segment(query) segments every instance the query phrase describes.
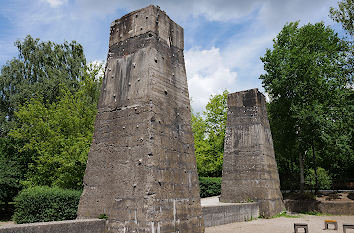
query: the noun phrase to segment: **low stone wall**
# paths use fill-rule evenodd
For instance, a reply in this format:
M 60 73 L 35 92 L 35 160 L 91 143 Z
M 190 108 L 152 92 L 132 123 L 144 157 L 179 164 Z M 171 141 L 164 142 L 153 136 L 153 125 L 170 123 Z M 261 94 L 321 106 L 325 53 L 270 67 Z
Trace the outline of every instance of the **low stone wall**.
M 0 233 L 103 233 L 105 230 L 106 220 L 98 219 L 82 219 L 78 220 L 59 221 L 49 222 L 45 222 L 25 224 L 12 224 L 0 226 Z M 202 202 L 202 209 L 205 227 L 209 227 L 237 222 L 250 220 L 259 217 L 259 202 L 247 203 L 220 203 L 216 197 L 205 203 Z
M 205 227 L 209 227 L 214 226 L 249 220 L 259 217 L 259 203 L 255 202 L 253 203 L 237 203 L 209 206 L 202 206 L 202 209 Z
M 25 224 L 11 224 L 3 226 L 0 226 L 0 233 L 103 233 L 105 229 L 106 220 L 100 219 L 85 219 L 83 220 L 71 220 L 63 221 L 45 222 Z
M 328 201 L 324 202 L 313 200 L 284 200 L 285 206 L 287 211 L 299 213 L 302 212 L 309 212 L 316 211 L 322 213 L 337 215 L 354 215 L 354 201 Z

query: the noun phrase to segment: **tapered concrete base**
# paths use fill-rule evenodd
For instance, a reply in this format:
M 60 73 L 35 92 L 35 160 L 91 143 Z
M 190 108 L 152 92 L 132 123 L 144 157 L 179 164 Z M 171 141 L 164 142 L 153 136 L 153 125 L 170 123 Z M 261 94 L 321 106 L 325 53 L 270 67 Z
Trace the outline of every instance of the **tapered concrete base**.
M 260 203 L 260 215 L 266 217 L 270 217 L 284 210 L 277 166 L 275 159 L 272 138 L 268 119 L 266 109 L 265 97 L 255 88 L 250 90 L 234 93 L 228 95 L 228 108 L 224 153 L 222 187 L 220 201 L 225 202 L 241 202 L 256 201 Z

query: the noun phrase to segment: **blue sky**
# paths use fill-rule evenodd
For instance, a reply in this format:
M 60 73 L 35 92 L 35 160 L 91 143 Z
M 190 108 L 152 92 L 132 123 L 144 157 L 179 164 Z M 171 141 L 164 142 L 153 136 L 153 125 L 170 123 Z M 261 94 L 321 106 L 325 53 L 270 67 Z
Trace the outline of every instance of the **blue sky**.
M 259 57 L 264 55 L 266 48 L 272 48 L 272 40 L 279 32 L 286 22 L 300 20 L 300 25 L 322 21 L 341 33 L 339 25 L 334 23 L 328 16 L 330 6 L 336 6 L 336 1 L 332 0 L 202 0 L 158 0 L 152 1 L 132 0 L 0 0 L 0 67 L 17 55 L 17 50 L 13 45 L 14 41 L 23 39 L 27 34 L 45 41 L 49 40 L 59 43 L 75 40 L 83 45 L 86 56 L 89 61 L 100 61 L 104 62 L 107 55 L 110 23 L 114 20 L 133 10 L 141 8 L 151 4 L 158 5 L 176 22 L 185 29 L 185 54 L 187 74 L 190 96 L 192 100 L 192 106 L 195 111 L 202 111 L 210 96 L 221 92 L 226 89 L 231 92 L 254 88 L 258 88 L 263 91 L 259 75 L 264 72 L 262 63 Z

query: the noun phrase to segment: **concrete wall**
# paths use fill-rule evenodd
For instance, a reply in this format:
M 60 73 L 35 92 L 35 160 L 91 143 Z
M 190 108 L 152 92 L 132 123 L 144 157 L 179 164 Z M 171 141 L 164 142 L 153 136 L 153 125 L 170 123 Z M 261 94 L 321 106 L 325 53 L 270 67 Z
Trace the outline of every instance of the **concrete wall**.
M 337 215 L 354 215 L 354 202 L 352 201 L 329 201 L 323 202 L 312 200 L 284 200 L 285 206 L 287 211 L 299 213 L 302 212 L 309 212 L 316 211 L 321 213 Z
M 92 218 L 104 213 L 109 217 L 107 232 L 204 232 L 199 193 L 199 186 L 194 149 L 194 140 L 191 127 L 191 114 L 183 51 L 183 28 L 178 25 L 157 7 L 151 6 L 133 12 L 112 23 L 107 64 L 99 101 L 92 146 L 89 153 L 84 180 L 84 189 L 78 209 L 78 218 Z
M 284 209 L 280 187 L 279 177 L 276 164 L 270 127 L 267 115 L 264 95 L 255 89 L 228 94 L 228 104 L 227 121 L 224 150 L 223 173 L 220 202 L 246 202 L 250 200 L 256 201 L 260 203 L 260 215 L 267 217 L 272 216 L 280 212 Z
M 238 204 L 234 204 L 214 206 L 203 206 L 202 211 L 203 209 L 203 213 L 204 223 L 205 227 L 209 227 L 237 222 L 245 221 L 253 219 L 259 217 L 259 203 L 240 203 Z
M 62 221 L 46 222 L 26 224 L 15 224 L 0 226 L 0 233 L 103 233 L 105 229 L 106 220 L 98 219 L 87 219 L 83 220 L 74 220 Z

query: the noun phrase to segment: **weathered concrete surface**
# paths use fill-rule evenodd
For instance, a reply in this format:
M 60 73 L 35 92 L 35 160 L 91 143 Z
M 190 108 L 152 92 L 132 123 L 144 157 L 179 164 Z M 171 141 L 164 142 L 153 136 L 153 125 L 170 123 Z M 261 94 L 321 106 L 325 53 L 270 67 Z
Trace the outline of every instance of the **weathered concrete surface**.
M 12 224 L 0 226 L 0 233 L 103 233 L 105 229 L 106 221 L 101 219 L 86 219 L 82 220 L 71 220 L 63 221 L 45 222 L 26 224 Z
M 194 150 L 194 142 L 190 123 L 191 117 L 183 50 L 183 28 L 176 24 L 162 11 L 156 7 L 149 7 L 133 12 L 112 23 L 107 62 L 95 125 L 95 130 L 84 179 L 84 190 L 80 200 L 77 218 L 92 218 L 104 213 L 109 217 L 107 232 L 204 232 L 199 193 L 199 187 Z
M 253 219 L 259 218 L 259 203 L 255 202 L 251 203 L 223 203 L 219 201 L 219 196 L 215 197 L 202 198 L 201 200 L 204 222 L 205 227 L 209 227 L 237 222 L 246 221 Z
M 224 152 L 223 173 L 222 186 L 220 201 L 225 202 L 246 202 L 250 200 L 256 201 L 260 203 L 260 215 L 266 217 L 272 216 L 284 210 L 284 205 L 282 201 L 282 195 L 280 191 L 280 183 L 274 153 L 273 145 L 269 123 L 266 110 L 265 97 L 256 89 L 233 93 L 228 95 L 228 110 Z
M 337 215 L 354 215 L 354 201 L 325 201 L 325 202 L 314 200 L 284 200 L 285 206 L 287 211 L 292 212 L 298 213 L 305 212 L 314 212 L 314 211 L 326 214 Z

